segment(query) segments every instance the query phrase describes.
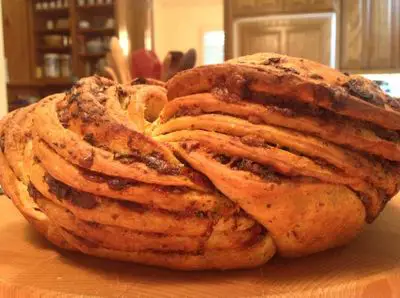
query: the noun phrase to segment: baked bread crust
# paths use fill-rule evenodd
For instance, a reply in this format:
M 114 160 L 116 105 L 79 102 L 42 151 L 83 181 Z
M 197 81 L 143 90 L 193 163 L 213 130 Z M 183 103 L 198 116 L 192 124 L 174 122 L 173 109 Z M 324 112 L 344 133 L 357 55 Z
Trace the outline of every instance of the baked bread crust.
M 308 60 L 267 53 L 235 59 L 221 65 L 206 66 L 179 73 L 166 84 L 154 80 L 138 79 L 129 84 L 120 85 L 101 77 L 91 77 L 79 80 L 69 92 L 51 96 L 34 105 L 10 114 L 0 122 L 0 183 L 23 215 L 46 237 L 56 245 L 96 256 L 184 270 L 248 268 L 265 264 L 276 253 L 286 257 L 297 257 L 343 245 L 356 236 L 366 223 L 371 223 L 399 189 L 399 104 L 366 79 L 347 75 Z
M 260 53 L 230 60 L 223 64 L 207 66 L 201 66 L 194 69 L 180 72 L 167 83 L 168 98 L 172 99 L 177 97 L 204 92 L 214 89 L 219 89 L 223 92 L 228 91 L 230 97 L 235 97 L 252 100 L 248 95 L 252 92 L 258 92 L 265 93 L 271 96 L 284 96 L 289 101 L 296 101 L 324 108 L 338 114 L 374 123 L 386 128 L 396 130 L 400 129 L 400 104 L 397 99 L 387 96 L 379 87 L 363 77 L 344 74 L 327 66 L 306 59 L 286 56 L 274 53 Z
M 159 114 L 160 106 L 166 103 L 166 91 L 160 86 L 135 85 L 121 86 L 111 83 L 106 79 L 94 77 L 81 80 L 69 94 L 57 94 L 37 104 L 9 115 L 1 124 L 1 143 L 0 166 L 3 171 L 0 182 L 23 215 L 46 237 L 56 245 L 94 255 L 186 270 L 244 268 L 261 265 L 274 255 L 276 248 L 270 236 L 263 226 L 243 212 L 241 208 L 215 189 L 206 177 L 183 164 L 178 160 L 168 146 L 142 134 L 130 107 L 140 106 L 139 112 L 149 110 L 149 115 Z M 119 101 L 118 93 L 127 98 L 127 102 Z M 143 120 L 147 121 L 146 114 L 142 113 Z

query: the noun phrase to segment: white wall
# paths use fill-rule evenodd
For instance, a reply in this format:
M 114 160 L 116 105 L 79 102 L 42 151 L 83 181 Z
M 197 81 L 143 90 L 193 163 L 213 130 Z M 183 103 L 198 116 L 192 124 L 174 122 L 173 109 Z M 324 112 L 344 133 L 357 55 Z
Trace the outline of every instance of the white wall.
M 154 6 L 154 40 L 155 50 L 161 62 L 170 50 L 177 50 L 185 52 L 190 48 L 195 48 L 198 54 L 197 64 L 203 64 L 203 35 L 205 31 L 223 30 L 223 0 L 153 0 Z
M 394 73 L 392 74 L 362 74 L 362 75 L 371 80 L 379 80 L 387 82 L 389 86 L 390 90 L 390 95 L 395 97 L 399 97 L 400 99 L 400 73 Z
M 7 106 L 6 83 L 6 78 L 5 61 L 4 52 L 3 31 L 3 27 L 2 14 L 0 13 L 0 118 L 4 116 L 7 112 L 8 107 Z M 0 1 L 0 12 L 1 12 L 2 8 L 1 5 L 2 5 Z

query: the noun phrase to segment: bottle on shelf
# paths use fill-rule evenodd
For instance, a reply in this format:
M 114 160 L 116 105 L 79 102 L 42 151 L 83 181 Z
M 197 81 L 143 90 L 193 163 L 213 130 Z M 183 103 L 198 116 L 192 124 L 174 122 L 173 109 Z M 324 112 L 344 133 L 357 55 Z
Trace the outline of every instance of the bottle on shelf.
M 60 69 L 61 77 L 71 77 L 72 74 L 71 69 L 71 55 L 67 54 L 63 54 L 65 55 L 60 55 Z
M 52 78 L 56 78 L 60 77 L 61 72 L 60 69 L 60 55 L 53 53 L 49 53 L 44 55 L 44 73 L 45 77 Z
M 51 20 L 47 20 L 46 25 L 46 29 L 49 30 L 53 30 L 54 28 L 54 22 Z

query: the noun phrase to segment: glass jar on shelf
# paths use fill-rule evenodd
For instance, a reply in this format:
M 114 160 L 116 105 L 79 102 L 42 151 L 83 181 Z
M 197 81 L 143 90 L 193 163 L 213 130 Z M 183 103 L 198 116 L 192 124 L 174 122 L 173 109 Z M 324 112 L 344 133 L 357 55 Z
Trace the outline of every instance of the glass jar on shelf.
M 60 55 L 58 54 L 52 53 L 48 53 L 44 55 L 44 73 L 45 77 L 52 78 L 56 78 L 60 77 Z
M 64 55 L 60 55 L 60 68 L 61 76 L 64 77 L 71 77 L 72 74 L 71 69 L 71 55 L 67 54 L 62 54 Z

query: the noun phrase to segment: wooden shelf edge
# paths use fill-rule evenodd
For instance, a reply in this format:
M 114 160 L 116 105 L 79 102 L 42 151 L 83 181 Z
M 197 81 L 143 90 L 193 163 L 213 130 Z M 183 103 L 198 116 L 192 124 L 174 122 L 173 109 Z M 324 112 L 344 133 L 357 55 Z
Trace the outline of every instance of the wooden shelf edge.
M 60 34 L 66 35 L 71 33 L 70 30 L 71 29 L 39 29 L 41 30 L 36 30 L 37 35 L 38 34 L 49 35 L 62 35 Z
M 52 8 L 36 10 L 35 8 L 33 11 L 34 13 L 43 14 L 62 13 L 60 12 L 68 13 L 69 11 L 69 7 L 64 7 L 60 8 Z
M 51 86 L 67 86 L 72 85 L 75 83 L 69 78 L 44 78 L 40 79 L 35 79 L 31 81 L 17 82 L 9 82 L 7 83 L 7 87 L 13 88 L 24 87 L 45 87 L 50 85 Z
M 73 82 L 71 78 L 40 78 L 42 79 L 37 79 L 37 82 L 40 84 L 45 86 L 48 85 L 58 86 L 71 85 L 73 84 Z
M 94 35 L 104 34 L 105 35 L 111 35 L 116 34 L 116 29 L 114 28 L 99 28 L 101 29 L 93 28 L 89 28 L 87 29 L 78 29 L 78 34 L 87 35 L 91 34 Z
M 45 52 L 50 53 L 48 52 L 63 53 L 71 53 L 72 49 L 70 46 L 62 47 L 54 47 L 40 46 L 36 48 L 38 49 L 37 50 L 41 52 Z
M 104 9 L 112 9 L 114 8 L 114 4 L 112 3 L 110 4 L 99 4 L 91 5 L 77 6 L 77 9 L 80 10 L 87 10 Z
M 79 56 L 83 58 L 92 59 L 105 57 L 107 53 L 105 52 L 101 52 L 103 53 L 92 53 L 94 54 L 86 53 L 80 53 Z

